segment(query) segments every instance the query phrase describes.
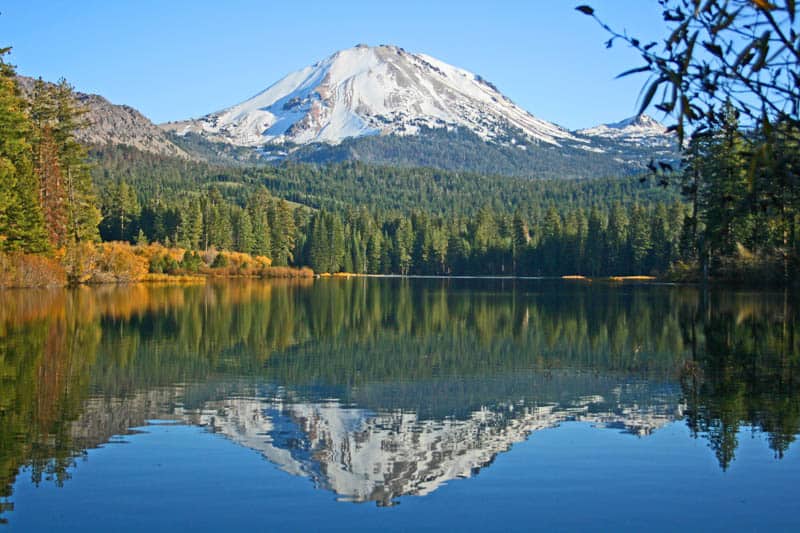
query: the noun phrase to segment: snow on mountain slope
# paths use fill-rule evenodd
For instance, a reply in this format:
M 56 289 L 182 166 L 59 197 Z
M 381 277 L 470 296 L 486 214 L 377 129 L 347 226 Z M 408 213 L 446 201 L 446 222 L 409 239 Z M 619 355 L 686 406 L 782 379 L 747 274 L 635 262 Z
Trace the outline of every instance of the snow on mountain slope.
M 640 144 L 663 146 L 674 142 L 673 136 L 669 135 L 665 126 L 646 114 L 642 114 L 616 123 L 605 124 L 577 131 L 578 134 L 590 137 L 598 137 L 622 142 Z
M 211 140 L 243 146 L 258 146 L 270 143 L 292 142 L 299 144 L 318 142 L 337 144 L 346 138 L 381 134 L 414 135 L 424 128 L 467 128 L 485 140 L 508 145 L 539 142 L 558 147 L 564 141 L 587 142 L 565 129 L 535 117 L 512 102 L 481 77 L 423 54 L 413 54 L 394 46 L 376 46 L 359 45 L 336 53 L 322 61 L 293 73 L 246 101 L 199 119 L 161 125 L 179 134 L 198 133 Z

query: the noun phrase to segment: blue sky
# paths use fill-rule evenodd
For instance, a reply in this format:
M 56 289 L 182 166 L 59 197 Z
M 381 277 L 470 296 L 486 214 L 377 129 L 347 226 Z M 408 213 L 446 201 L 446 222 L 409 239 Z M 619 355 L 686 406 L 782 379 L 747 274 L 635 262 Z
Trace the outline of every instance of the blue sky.
M 658 38 L 664 33 L 656 0 L 416 1 L 337 1 L 333 0 L 233 1 L 73 1 L 5 0 L 0 7 L 0 46 L 14 46 L 11 60 L 22 74 L 53 80 L 64 77 L 80 91 L 100 93 L 115 103 L 132 105 L 156 122 L 196 117 L 244 100 L 291 72 L 358 43 L 399 45 L 412 52 L 423 52 L 483 76 L 521 106 L 539 117 L 573 129 L 618 120 L 634 114 L 643 77 L 615 81 L 614 75 L 639 64 L 635 52 L 620 45 L 608 50 L 602 44 L 608 37 L 593 20 L 573 10 L 580 2 L 592 5 L 607 22 L 643 38 Z

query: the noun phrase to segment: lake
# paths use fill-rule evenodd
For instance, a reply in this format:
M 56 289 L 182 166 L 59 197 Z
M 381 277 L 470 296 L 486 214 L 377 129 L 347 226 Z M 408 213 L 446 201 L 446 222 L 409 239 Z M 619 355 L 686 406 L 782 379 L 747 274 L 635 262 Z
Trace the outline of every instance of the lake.
M 403 530 L 800 530 L 800 445 L 800 320 L 797 303 L 788 294 L 649 285 L 619 285 L 537 280 L 389 279 L 352 278 L 297 282 L 241 281 L 181 286 L 114 286 L 68 290 L 0 291 L 0 512 L 0 531 Z

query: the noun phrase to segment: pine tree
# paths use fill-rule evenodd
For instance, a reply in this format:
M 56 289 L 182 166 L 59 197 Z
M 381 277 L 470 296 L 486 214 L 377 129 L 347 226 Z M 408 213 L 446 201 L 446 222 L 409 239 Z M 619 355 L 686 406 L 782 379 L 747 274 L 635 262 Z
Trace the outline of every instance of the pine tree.
M 29 113 L 32 124 L 31 138 L 34 152 L 34 170 L 39 182 L 39 201 L 42 211 L 50 245 L 56 248 L 66 246 L 67 226 L 66 193 L 58 146 L 55 139 L 53 129 L 57 124 L 57 112 L 55 88 L 39 79 L 34 82 L 33 94 L 29 106 Z
M 286 200 L 281 199 L 275 204 L 274 202 L 269 212 L 269 222 L 271 230 L 271 239 L 273 264 L 280 266 L 285 266 L 289 264 L 293 261 L 293 257 L 296 235 L 296 229 L 291 208 Z
M 366 253 L 367 257 L 367 272 L 377 274 L 382 272 L 381 265 L 382 249 L 383 245 L 381 232 L 377 231 L 373 231 L 371 234 L 367 243 L 367 249 Z
M 329 236 L 330 248 L 329 273 L 339 272 L 344 266 L 346 253 L 345 246 L 345 230 L 341 217 L 335 213 L 330 215 L 329 228 L 330 234 Z
M 402 275 L 408 275 L 412 263 L 412 258 L 411 253 L 414 239 L 413 230 L 410 220 L 405 217 L 401 217 L 397 222 L 393 243 L 393 249 L 394 257 L 392 262 L 397 272 Z
M 55 90 L 56 123 L 53 129 L 53 137 L 58 148 L 61 171 L 64 182 L 67 234 L 69 240 L 73 242 L 93 242 L 99 239 L 98 226 L 101 218 L 88 163 L 86 148 L 75 139 L 75 132 L 82 124 L 80 119 L 84 111 L 78 107 L 72 89 L 65 80 L 61 80 Z
M 562 237 L 562 222 L 561 217 L 554 205 L 551 204 L 546 213 L 542 226 L 542 238 L 540 246 L 541 254 L 540 261 L 545 273 L 551 275 L 556 275 L 563 274 L 562 267 L 562 248 L 559 244 Z
M 608 274 L 624 274 L 628 267 L 629 263 L 627 255 L 627 244 L 628 240 L 629 220 L 624 208 L 620 202 L 615 202 L 609 215 L 608 220 L 606 234 L 606 250 L 608 265 Z
M 680 224 L 682 220 L 675 220 L 671 219 L 667 208 L 663 203 L 659 203 L 650 217 L 650 222 L 651 226 L 650 230 L 652 246 L 648 263 L 648 269 L 653 269 L 660 272 L 665 272 L 673 259 L 673 242 L 671 226 L 676 223 Z
M 233 218 L 234 222 L 235 248 L 239 252 L 249 253 L 254 249 L 254 238 L 252 224 L 248 210 L 244 209 L 237 209 L 234 214 Z
M 212 187 L 209 191 L 207 198 L 204 199 L 205 205 L 203 220 L 204 220 L 204 229 L 205 239 L 204 246 L 207 250 L 210 246 L 225 250 L 230 250 L 233 243 L 233 229 L 230 216 L 230 207 L 224 200 L 220 192 L 216 187 Z
M 513 227 L 512 244 L 512 253 L 514 261 L 514 272 L 517 273 L 527 272 L 528 266 L 526 263 L 527 255 L 530 239 L 530 235 L 527 223 L 525 222 L 519 209 L 517 209 L 514 214 L 512 223 Z
M 705 226 L 705 236 L 709 252 L 715 256 L 729 256 L 735 253 L 737 244 L 742 242 L 746 233 L 745 222 L 747 208 L 745 204 L 748 194 L 747 170 L 744 157 L 745 146 L 734 109 L 729 105 L 726 109 L 726 115 L 721 130 L 713 134 L 706 148 L 708 152 L 700 155 L 704 160 L 700 164 L 703 182 L 700 192 L 700 200 Z
M 315 272 L 330 272 L 330 247 L 329 232 L 327 222 L 327 214 L 323 211 L 319 211 L 313 218 L 310 225 L 310 235 L 308 241 L 308 263 Z
M 629 264 L 625 273 L 634 274 L 642 274 L 646 273 L 646 260 L 649 256 L 651 247 L 650 236 L 651 229 L 645 209 L 636 203 L 631 210 L 630 228 L 628 236 L 628 250 Z
M 28 140 L 31 130 L 31 125 L 26 114 L 26 104 L 20 95 L 13 67 L 4 62 L 4 57 L 10 49 L 0 49 L 0 251 L 7 250 L 29 252 L 33 253 L 46 251 L 49 246 L 42 213 L 38 199 L 38 184 L 33 168 L 33 155 L 32 148 Z
M 195 199 L 190 199 L 184 207 L 178 231 L 179 235 L 179 242 L 182 247 L 192 250 L 198 250 L 203 236 L 203 212 L 199 201 Z
M 449 240 L 446 232 L 444 228 L 439 227 L 433 230 L 431 245 L 432 243 L 431 257 L 436 265 L 436 271 L 433 273 L 443 275 L 448 273 L 447 262 Z
M 101 211 L 103 218 L 100 225 L 100 232 L 103 240 L 131 241 L 138 232 L 137 222 L 140 214 L 140 207 L 135 191 L 124 181 L 119 181 L 107 185 L 102 194 Z
M 37 148 L 36 171 L 39 178 L 39 201 L 41 206 L 50 244 L 57 249 L 66 245 L 65 239 L 67 232 L 66 192 L 64 186 L 57 150 L 51 131 L 47 129 L 43 133 Z
M 268 216 L 270 201 L 269 194 L 266 189 L 262 186 L 253 193 L 248 200 L 247 208 L 249 212 L 253 230 L 253 247 L 251 251 L 254 255 L 268 256 L 272 256 L 271 231 Z
M 592 276 L 595 276 L 607 270 L 607 265 L 604 259 L 606 246 L 605 245 L 605 233 L 604 222 L 598 209 L 594 206 L 590 212 L 588 221 L 585 254 L 585 262 L 588 274 Z

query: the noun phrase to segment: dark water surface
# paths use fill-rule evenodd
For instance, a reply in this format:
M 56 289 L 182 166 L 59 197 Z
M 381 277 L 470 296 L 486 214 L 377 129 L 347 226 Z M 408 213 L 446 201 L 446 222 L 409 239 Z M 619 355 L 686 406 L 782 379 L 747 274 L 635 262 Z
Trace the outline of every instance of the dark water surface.
M 313 282 L 239 282 L 183 287 L 143 286 L 0 292 L 0 521 L 0 531 L 469 530 L 800 530 L 800 451 L 800 318 L 793 297 L 780 293 L 716 290 L 706 295 L 693 288 L 575 284 L 550 281 L 469 280 L 333 279 Z

